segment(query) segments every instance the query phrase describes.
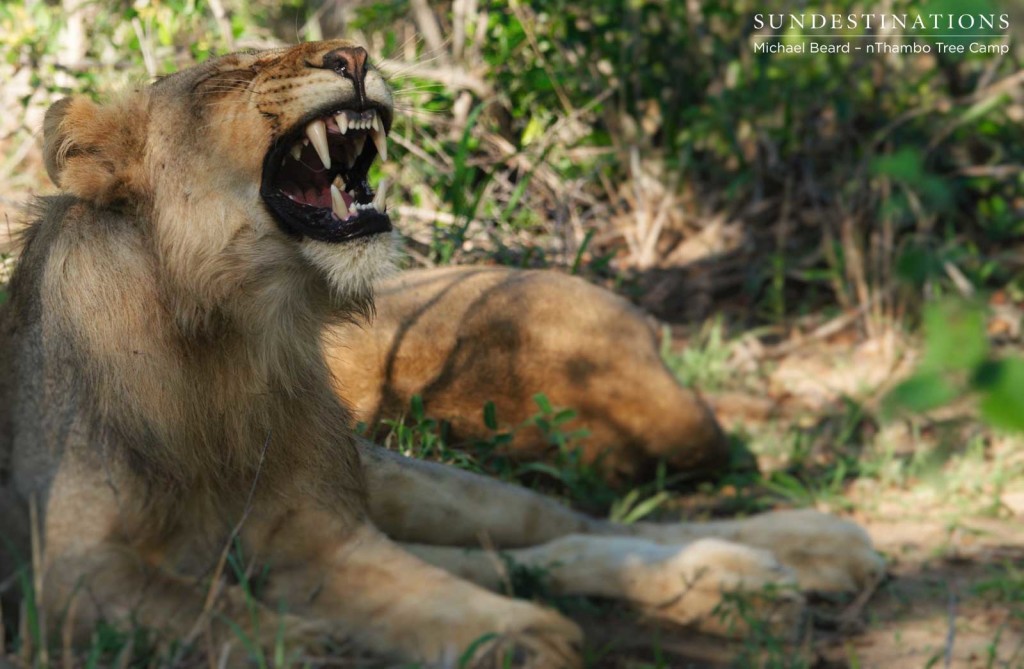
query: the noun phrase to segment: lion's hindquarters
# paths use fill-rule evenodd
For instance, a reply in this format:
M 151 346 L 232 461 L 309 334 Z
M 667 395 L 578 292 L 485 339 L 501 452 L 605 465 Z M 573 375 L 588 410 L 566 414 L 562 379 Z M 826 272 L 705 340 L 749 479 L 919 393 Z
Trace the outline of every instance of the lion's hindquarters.
M 695 393 L 682 387 L 661 361 L 656 336 L 646 318 L 618 296 L 576 278 L 557 273 L 493 267 L 460 267 L 406 272 L 385 283 L 377 298 L 377 317 L 371 327 L 341 326 L 328 341 L 328 356 L 338 379 L 337 391 L 369 421 L 405 416 L 412 396 L 420 394 L 429 415 L 449 422 L 454 441 L 488 439 L 494 434 L 483 419 L 483 405 L 492 402 L 500 429 L 515 432 L 506 454 L 521 459 L 544 456 L 550 452 L 549 436 L 528 424 L 541 409 L 533 397 L 542 393 L 553 407 L 575 409 L 578 418 L 562 426 L 567 433 L 586 429 L 588 436 L 577 443 L 588 462 L 599 462 L 610 477 L 637 478 L 653 470 L 658 459 L 682 471 L 711 471 L 722 468 L 728 459 L 727 443 L 712 413 Z

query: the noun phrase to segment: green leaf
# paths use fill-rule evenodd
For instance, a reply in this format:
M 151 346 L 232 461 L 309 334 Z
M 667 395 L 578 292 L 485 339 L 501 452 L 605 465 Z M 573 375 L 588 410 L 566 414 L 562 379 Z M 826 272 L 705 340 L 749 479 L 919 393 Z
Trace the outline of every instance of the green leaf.
M 920 371 L 898 385 L 889 393 L 884 402 L 886 414 L 906 410 L 917 412 L 923 412 L 931 410 L 948 403 L 957 397 L 957 391 L 945 376 L 940 371 Z
M 422 421 L 425 416 L 425 410 L 422 396 L 417 394 L 412 396 L 410 403 L 410 412 L 413 418 L 417 421 Z
M 983 418 L 993 426 L 1009 430 L 1024 431 L 1024 359 L 1012 358 L 994 362 L 986 376 L 979 405 Z
M 561 409 L 553 418 L 554 425 L 560 425 L 576 417 L 576 411 L 571 408 Z
M 942 269 L 941 259 L 934 251 L 918 246 L 910 246 L 899 256 L 896 266 L 897 274 L 904 280 L 916 286 L 921 286 L 929 279 L 939 275 Z
M 916 185 L 921 179 L 924 172 L 920 155 L 912 149 L 902 149 L 892 154 L 882 155 L 873 159 L 871 163 L 871 171 L 874 175 L 888 176 L 898 181 Z
M 985 312 L 980 305 L 958 301 L 929 305 L 924 312 L 924 328 L 926 339 L 925 352 L 919 370 L 923 372 L 971 370 L 984 362 L 988 353 L 988 343 L 985 326 Z
M 493 401 L 489 401 L 485 403 L 483 410 L 483 418 L 485 426 L 490 430 L 494 431 L 498 429 L 498 422 L 496 412 L 496 407 Z

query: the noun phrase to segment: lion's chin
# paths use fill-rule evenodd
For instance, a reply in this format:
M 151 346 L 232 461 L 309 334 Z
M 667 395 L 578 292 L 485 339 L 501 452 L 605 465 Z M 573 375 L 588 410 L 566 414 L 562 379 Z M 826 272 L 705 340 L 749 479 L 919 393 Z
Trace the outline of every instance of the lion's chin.
M 372 295 L 374 286 L 380 281 L 395 273 L 400 255 L 397 232 L 379 234 L 338 244 L 305 239 L 300 242 L 300 249 L 304 258 L 325 277 L 335 298 L 343 302 L 363 301 Z

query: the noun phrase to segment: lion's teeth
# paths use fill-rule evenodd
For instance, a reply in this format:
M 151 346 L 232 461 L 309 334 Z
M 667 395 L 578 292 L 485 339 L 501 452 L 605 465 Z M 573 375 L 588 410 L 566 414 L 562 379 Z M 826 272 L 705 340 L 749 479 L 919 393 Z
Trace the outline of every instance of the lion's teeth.
M 386 209 L 386 193 L 388 185 L 388 181 L 382 178 L 372 202 L 373 207 L 378 211 L 383 213 Z
M 302 147 L 300 143 L 296 142 L 290 149 L 290 154 L 294 160 L 299 161 L 301 157 Z
M 306 128 L 306 134 L 313 145 L 325 169 L 331 169 L 331 162 L 327 139 L 326 127 L 324 122 L 318 119 L 310 123 Z
M 375 122 L 370 129 L 369 132 L 378 152 L 381 162 L 387 162 L 387 153 L 386 134 L 380 126 L 380 122 Z
M 336 121 L 340 130 L 341 134 L 347 134 L 349 127 L 349 121 L 348 116 L 346 112 L 341 112 L 335 116 Z
M 330 187 L 330 192 L 332 204 L 332 211 L 341 221 L 347 218 L 349 214 L 348 207 L 339 189 L 332 183 Z

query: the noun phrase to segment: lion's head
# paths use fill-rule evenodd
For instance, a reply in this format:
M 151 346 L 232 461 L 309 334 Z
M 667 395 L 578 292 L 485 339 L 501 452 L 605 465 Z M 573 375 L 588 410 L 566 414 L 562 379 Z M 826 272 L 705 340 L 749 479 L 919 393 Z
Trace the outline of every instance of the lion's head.
M 209 318 L 209 312 L 255 307 L 244 298 L 257 296 L 265 302 L 293 300 L 299 287 L 350 300 L 368 299 L 371 282 L 390 267 L 392 224 L 385 210 L 384 193 L 369 184 L 368 173 L 375 159 L 386 159 L 386 139 L 394 117 L 390 90 L 361 47 L 339 40 L 265 51 L 234 53 L 179 72 L 102 105 L 82 96 L 65 99 L 48 110 L 44 126 L 46 167 L 55 184 L 98 209 L 123 212 L 144 227 L 177 307 L 186 322 Z

